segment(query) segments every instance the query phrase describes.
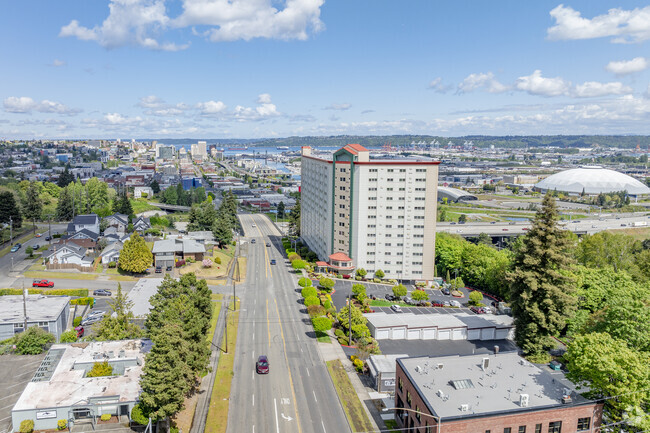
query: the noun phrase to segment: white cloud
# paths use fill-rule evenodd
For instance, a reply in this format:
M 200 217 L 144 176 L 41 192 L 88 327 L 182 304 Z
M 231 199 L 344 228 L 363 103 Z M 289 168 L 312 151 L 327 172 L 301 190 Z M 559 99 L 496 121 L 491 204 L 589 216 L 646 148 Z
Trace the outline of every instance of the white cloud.
M 618 82 L 601 83 L 592 81 L 593 82 L 586 82 L 580 85 L 576 85 L 572 95 L 576 97 L 598 97 L 610 95 L 616 95 L 629 94 L 633 92 L 633 89 Z
M 267 93 L 265 93 L 259 95 L 257 101 L 258 104 L 270 104 L 271 102 L 271 95 Z
M 474 73 L 465 78 L 458 86 L 457 93 L 464 93 L 473 91 L 477 89 L 484 89 L 490 93 L 501 93 L 510 89 L 495 79 L 492 71 L 487 73 Z
M 111 0 L 109 7 L 110 13 L 101 25 L 90 28 L 80 25 L 77 20 L 73 20 L 67 25 L 61 28 L 59 36 L 64 37 L 75 37 L 81 40 L 97 42 L 105 48 L 115 48 L 129 45 L 133 45 L 155 50 L 174 51 L 185 49 L 189 45 L 179 45 L 172 43 L 160 42 L 153 36 L 167 28 L 170 20 L 166 13 L 165 0 Z
M 453 86 L 450 84 L 443 84 L 442 79 L 441 77 L 436 78 L 430 82 L 428 88 L 433 90 L 438 93 L 446 93 L 451 90 Z
M 58 59 L 54 59 L 51 65 L 49 66 L 57 67 L 61 67 L 66 65 L 66 62 L 62 60 Z
M 548 38 L 554 40 L 565 40 L 588 39 L 613 36 L 612 42 L 618 43 L 627 42 L 640 42 L 650 39 L 650 5 L 640 9 L 626 10 L 616 8 L 608 10 L 607 14 L 599 15 L 591 19 L 582 17 L 580 12 L 561 4 L 550 11 L 551 17 L 555 19 L 556 24 L 547 30 Z
M 646 58 L 642 57 L 637 57 L 633 59 L 628 61 L 612 61 L 607 64 L 605 68 L 608 71 L 617 75 L 625 75 L 634 73 L 639 72 L 645 70 L 648 66 L 648 62 Z
M 137 105 L 144 108 L 159 108 L 164 106 L 165 102 L 160 98 L 154 95 L 149 95 L 141 98 Z
M 286 40 L 293 39 L 304 40 L 308 38 L 308 31 L 317 32 L 323 29 L 324 25 L 320 19 L 320 9 L 325 0 L 289 0 L 284 3 L 284 8 L 278 8 L 278 2 L 270 0 L 183 0 L 183 13 L 172 23 L 178 27 L 196 26 L 205 25 L 214 27 L 203 33 L 212 41 L 222 41 L 249 40 L 255 38 L 281 39 Z
M 258 97 L 257 101 L 259 105 L 253 108 L 251 107 L 236 106 L 232 115 L 237 121 L 261 121 L 280 116 L 282 114 L 277 111 L 277 107 L 271 103 L 271 97 L 267 94 L 263 94 Z
M 78 114 L 82 110 L 70 108 L 58 102 L 45 100 L 38 102 L 29 97 L 8 97 L 3 100 L 3 105 L 6 112 L 17 113 L 30 113 L 33 111 L 44 113 L 53 113 L 67 115 L 73 115 Z
M 200 114 L 206 116 L 217 116 L 217 115 L 221 116 L 226 114 L 227 106 L 223 102 L 219 101 L 208 101 L 197 104 L 197 108 L 200 110 Z
M 551 78 L 542 77 L 540 70 L 535 70 L 531 75 L 519 77 L 515 82 L 514 86 L 518 90 L 525 91 L 530 94 L 550 97 L 551 96 L 558 96 L 567 94 L 571 87 L 571 83 L 566 81 L 559 77 Z
M 280 9 L 276 0 L 183 0 L 183 11 L 176 19 L 168 16 L 164 0 L 111 0 L 109 6 L 109 14 L 102 24 L 89 27 L 82 26 L 75 18 L 60 30 L 59 37 L 74 37 L 86 41 L 94 41 L 108 49 L 131 45 L 153 50 L 176 51 L 188 48 L 189 44 L 180 44 L 159 41 L 161 35 L 173 29 L 192 27 L 192 34 L 204 36 L 215 42 L 224 41 L 247 40 L 258 38 L 289 40 L 293 39 L 304 40 L 308 38 L 309 34 L 321 31 L 325 26 L 320 19 L 320 13 L 324 0 L 287 0 Z M 196 26 L 208 26 L 198 30 Z
M 344 111 L 347 110 L 351 108 L 351 104 L 349 103 L 334 103 L 327 106 L 323 109 L 328 110 Z

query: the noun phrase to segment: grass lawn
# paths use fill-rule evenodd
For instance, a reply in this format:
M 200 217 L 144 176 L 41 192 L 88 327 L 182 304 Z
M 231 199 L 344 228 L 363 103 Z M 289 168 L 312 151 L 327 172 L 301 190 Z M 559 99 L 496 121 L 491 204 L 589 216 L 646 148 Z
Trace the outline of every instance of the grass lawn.
M 632 236 L 635 240 L 642 241 L 650 237 L 650 227 L 640 227 L 636 228 L 630 228 L 624 229 L 608 230 L 609 233 L 615 234 L 619 234 L 624 233 L 624 234 Z
M 228 314 L 227 318 L 228 322 L 228 342 L 227 353 L 221 353 L 215 376 L 205 428 L 205 433 L 222 433 L 226 432 L 229 406 L 229 400 L 232 378 L 234 373 L 233 369 L 237 334 L 237 330 L 239 315 L 239 310 Z M 220 345 L 225 348 L 225 334 L 224 339 Z
M 213 302 L 213 312 L 209 330 L 206 338 L 207 342 L 211 344 L 215 331 L 215 329 L 221 309 L 221 301 L 223 298 L 223 294 L 212 294 L 211 298 Z
M 197 261 L 196 263 L 188 264 L 182 267 L 179 271 L 181 275 L 193 272 L 198 278 L 211 279 L 222 277 L 226 275 L 227 269 L 227 262 L 220 265 L 215 263 L 211 267 L 207 268 L 204 267 L 201 261 Z
M 367 432 L 373 430 L 373 426 L 367 415 L 357 394 L 353 387 L 351 382 L 340 360 L 327 361 L 327 367 L 332 379 L 341 403 L 343 407 L 353 432 Z
M 97 279 L 97 274 L 79 273 L 74 273 L 47 271 L 37 271 L 29 270 L 24 273 L 24 278 L 47 279 L 58 278 L 62 279 L 81 280 L 93 280 Z
M 263 214 L 266 215 L 272 222 L 276 222 L 276 214 L 274 213 L 267 213 Z M 289 222 L 289 220 L 286 214 L 284 218 L 277 218 L 277 222 Z M 288 212 L 284 212 L 287 214 L 288 214 Z
M 130 199 L 131 204 L 133 208 L 134 213 L 136 214 L 151 210 L 160 210 L 160 208 L 149 204 L 146 199 Z
M 315 331 L 317 339 L 318 342 L 327 343 L 331 344 L 331 339 L 329 335 L 325 332 L 319 331 Z
M 239 257 L 238 261 L 239 263 L 240 278 L 239 282 L 242 282 L 246 280 L 247 259 L 246 257 Z

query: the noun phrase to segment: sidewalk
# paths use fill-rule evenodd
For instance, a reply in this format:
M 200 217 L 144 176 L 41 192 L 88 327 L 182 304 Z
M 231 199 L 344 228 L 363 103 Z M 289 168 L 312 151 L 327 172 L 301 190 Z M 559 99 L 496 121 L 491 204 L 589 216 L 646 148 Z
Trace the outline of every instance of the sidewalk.
M 352 363 L 336 340 L 330 335 L 330 339 L 333 340 L 331 344 L 325 343 L 318 343 L 318 348 L 322 358 L 326 362 L 339 359 L 346 371 L 355 391 L 360 399 L 365 410 L 372 424 L 375 431 L 380 431 L 385 430 L 385 426 L 378 410 L 377 410 L 370 397 L 369 392 L 374 390 L 364 386 L 357 374 Z

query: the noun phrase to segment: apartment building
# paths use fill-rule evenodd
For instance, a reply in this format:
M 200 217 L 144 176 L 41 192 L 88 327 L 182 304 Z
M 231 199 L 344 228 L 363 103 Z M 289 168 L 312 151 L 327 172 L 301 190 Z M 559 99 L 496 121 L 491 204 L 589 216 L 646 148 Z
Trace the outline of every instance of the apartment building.
M 349 144 L 335 152 L 329 159 L 312 156 L 311 147 L 302 147 L 301 184 L 301 238 L 335 272 L 349 274 L 362 267 L 371 275 L 380 268 L 388 278 L 408 280 L 432 280 L 434 275 L 434 258 L 437 198 L 438 161 L 427 159 L 370 159 L 369 150 L 360 145 Z

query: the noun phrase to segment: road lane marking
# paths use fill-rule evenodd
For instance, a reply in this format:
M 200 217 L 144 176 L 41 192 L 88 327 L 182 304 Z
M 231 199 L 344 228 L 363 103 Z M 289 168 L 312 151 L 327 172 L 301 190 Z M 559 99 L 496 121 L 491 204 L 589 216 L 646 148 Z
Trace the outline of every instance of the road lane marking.
M 326 433 L 326 431 L 323 420 L 321 420 L 321 422 L 323 429 L 324 433 Z
M 306 371 L 309 378 L 310 374 L 308 368 Z
M 254 394 L 252 394 L 252 403 L 253 407 L 255 405 L 255 401 Z
M 274 397 L 275 418 L 276 420 L 276 429 L 277 433 L 281 432 L 280 431 L 279 428 L 279 424 L 277 408 L 277 401 Z
M 316 398 L 315 390 L 311 390 L 313 391 L 314 398 L 316 403 L 318 403 L 317 396 Z
M 270 326 L 269 315 L 268 304 L 268 300 L 267 298 L 266 304 L 267 320 L 268 337 L 268 341 L 269 349 L 271 345 Z
M 280 315 L 278 306 L 277 299 L 274 298 L 276 309 L 278 316 L 278 322 L 280 326 L 282 340 L 283 342 L 283 349 L 288 372 L 289 374 L 289 378 L 292 394 L 294 405 L 294 411 L 296 418 L 299 433 L 302 433 L 298 411 L 295 402 L 297 401 L 293 382 L 292 378 L 291 369 L 289 365 L 287 354 L 285 337 L 284 336 L 282 325 L 282 320 Z

